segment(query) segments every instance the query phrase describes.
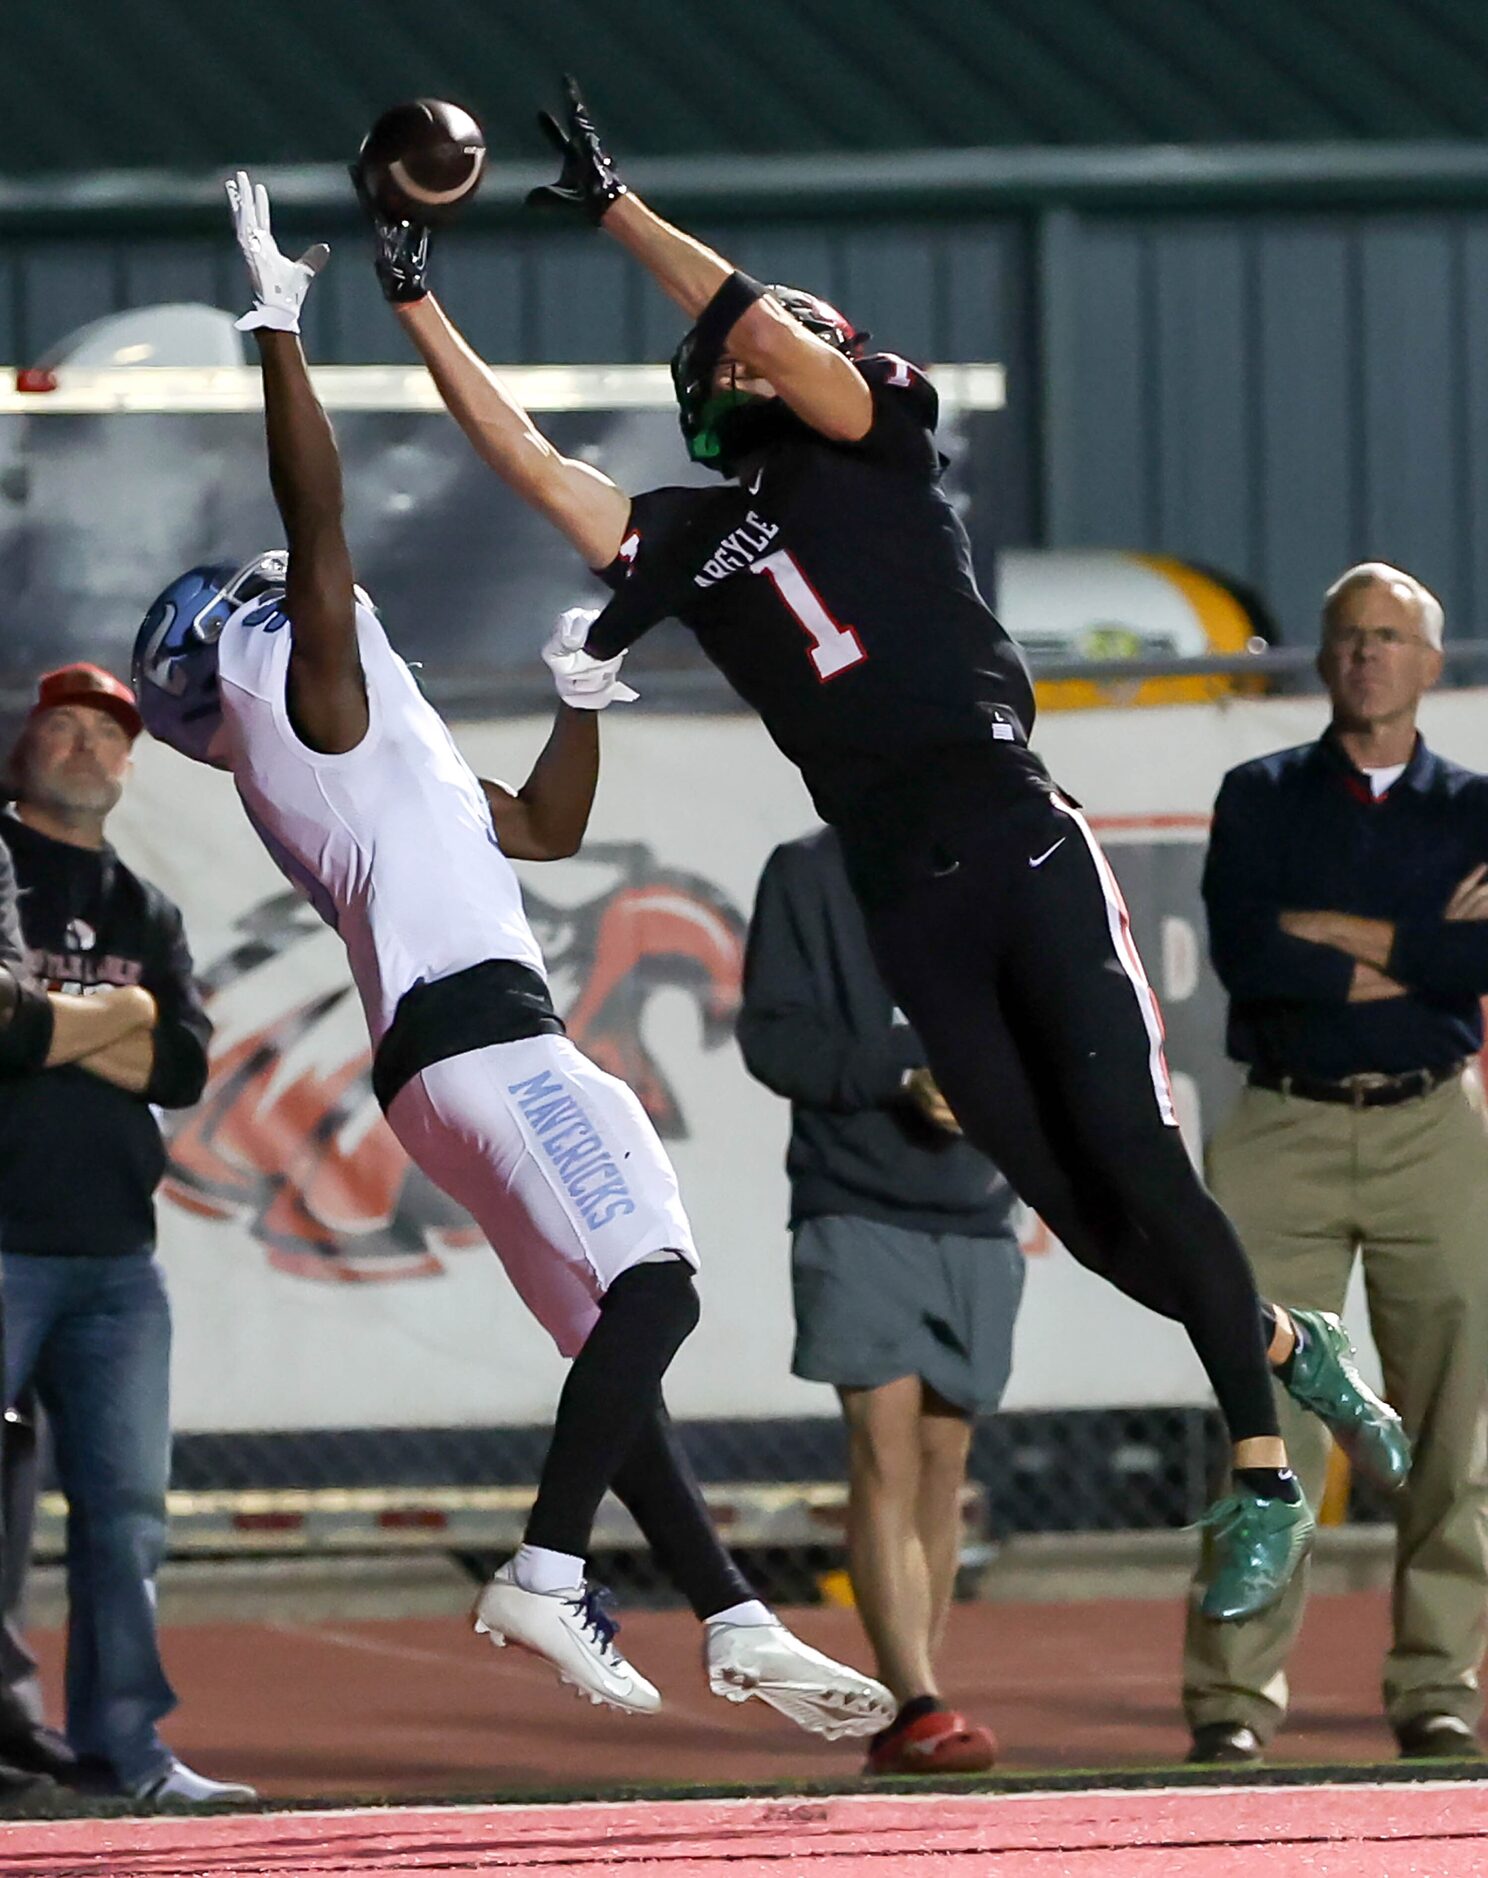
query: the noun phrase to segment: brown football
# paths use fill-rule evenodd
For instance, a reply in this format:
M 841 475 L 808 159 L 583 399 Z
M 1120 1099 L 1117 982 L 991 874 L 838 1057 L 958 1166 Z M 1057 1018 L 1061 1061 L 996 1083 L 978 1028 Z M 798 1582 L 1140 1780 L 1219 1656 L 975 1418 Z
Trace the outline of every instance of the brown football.
M 377 209 L 390 219 L 435 224 L 449 221 L 476 193 L 485 164 L 486 148 L 481 127 L 472 115 L 457 105 L 433 99 L 419 99 L 392 107 L 380 116 L 362 143 L 357 165 Z

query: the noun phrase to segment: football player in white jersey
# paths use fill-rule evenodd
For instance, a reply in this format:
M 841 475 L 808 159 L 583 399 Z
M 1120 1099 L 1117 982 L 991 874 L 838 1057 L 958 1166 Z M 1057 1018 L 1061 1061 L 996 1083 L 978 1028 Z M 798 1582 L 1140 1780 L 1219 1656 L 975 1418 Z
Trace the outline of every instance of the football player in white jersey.
M 266 193 L 240 172 L 227 188 L 256 303 L 238 324 L 256 333 L 262 366 L 270 476 L 289 546 L 238 568 L 196 568 L 174 581 L 151 606 L 135 646 L 134 687 L 150 732 L 189 756 L 228 770 L 268 852 L 343 939 L 374 1043 L 373 1084 L 392 1128 L 413 1160 L 479 1222 L 526 1303 L 571 1362 L 523 1545 L 477 1600 L 477 1629 L 536 1652 L 589 1699 L 639 1713 L 657 1709 L 660 1694 L 615 1648 L 615 1628 L 585 1576 L 591 1525 L 605 1489 L 613 1488 L 704 1623 L 703 1659 L 711 1690 L 734 1701 L 756 1695 L 805 1728 L 829 1736 L 873 1733 L 894 1713 L 883 1686 L 805 1646 L 758 1600 L 720 1543 L 662 1403 L 662 1376 L 698 1316 L 693 1242 L 671 1165 L 637 1098 L 573 1047 L 558 1020 L 509 861 L 572 854 L 586 827 L 598 772 L 598 711 L 635 695 L 618 680 L 619 663 L 578 659 L 588 617 L 567 616 L 545 650 L 561 700 L 550 739 L 521 790 L 478 781 L 389 642 L 371 602 L 355 583 L 343 527 L 340 459 L 297 338 L 300 306 L 328 250 L 289 261 L 272 241 Z

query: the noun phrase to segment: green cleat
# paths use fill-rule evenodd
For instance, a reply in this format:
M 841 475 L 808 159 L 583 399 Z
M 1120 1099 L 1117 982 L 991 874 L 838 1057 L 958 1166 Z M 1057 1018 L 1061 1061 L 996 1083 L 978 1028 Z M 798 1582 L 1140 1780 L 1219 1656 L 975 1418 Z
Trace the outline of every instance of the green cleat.
M 1333 1313 L 1286 1308 L 1289 1316 L 1305 1331 L 1306 1341 L 1293 1360 L 1290 1375 L 1282 1384 L 1294 1400 L 1318 1416 L 1327 1426 L 1357 1472 L 1379 1487 L 1394 1493 L 1405 1484 L 1411 1468 L 1410 1443 L 1399 1415 L 1369 1388 L 1357 1371 L 1352 1343 L 1339 1317 Z
M 1232 1494 L 1213 1505 L 1198 1523 L 1211 1531 L 1212 1573 L 1199 1607 L 1204 1618 L 1220 1622 L 1238 1622 L 1261 1614 L 1278 1602 L 1312 1545 L 1316 1524 L 1304 1498 L 1294 1502 L 1261 1496 L 1238 1484 Z

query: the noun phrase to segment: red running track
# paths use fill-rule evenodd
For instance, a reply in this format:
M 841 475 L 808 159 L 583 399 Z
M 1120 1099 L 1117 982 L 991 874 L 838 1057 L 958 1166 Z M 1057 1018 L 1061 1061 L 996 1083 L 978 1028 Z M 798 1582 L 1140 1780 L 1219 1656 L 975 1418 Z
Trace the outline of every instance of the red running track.
M 1483 1787 L 1434 1785 L 1009 1796 L 846 1797 L 812 1801 L 683 1802 L 251 1816 L 194 1820 L 76 1821 L 0 1828 L 0 1878 L 405 1878 L 406 1874 L 559 1873 L 575 1878 L 632 1872 L 644 1878 L 987 1878 L 1269 1878 L 1479 1878 L 1488 1866 L 1488 1795 Z
M 807 1737 L 754 1701 L 738 1708 L 707 1695 L 698 1669 L 698 1627 L 685 1612 L 641 1612 L 626 1616 L 622 1642 L 663 1691 L 665 1707 L 653 1718 L 624 1717 L 577 1702 L 541 1664 L 475 1640 L 463 1615 L 401 1622 L 308 1621 L 166 1626 L 166 1660 L 182 1702 L 163 1730 L 172 1747 L 206 1772 L 250 1782 L 270 1797 L 329 1803 L 368 1796 L 411 1802 L 634 1783 L 723 1784 L 853 1777 L 861 1764 L 861 1746 Z M 944 1656 L 949 1699 L 1000 1734 L 1004 1768 L 1027 1771 L 1162 1766 L 1179 1760 L 1188 1745 L 1177 1700 L 1183 1605 L 1176 1599 L 1054 1605 L 966 1604 L 953 1608 Z M 1383 1596 L 1362 1593 L 1313 1599 L 1293 1663 L 1294 1719 L 1275 1747 L 1277 1762 L 1370 1762 L 1393 1757 L 1394 1747 L 1380 1713 L 1378 1683 L 1389 1618 Z M 791 1614 L 804 1636 L 820 1647 L 866 1665 L 867 1655 L 855 1612 L 818 1608 Z M 60 1689 L 60 1635 L 37 1634 L 47 1690 Z

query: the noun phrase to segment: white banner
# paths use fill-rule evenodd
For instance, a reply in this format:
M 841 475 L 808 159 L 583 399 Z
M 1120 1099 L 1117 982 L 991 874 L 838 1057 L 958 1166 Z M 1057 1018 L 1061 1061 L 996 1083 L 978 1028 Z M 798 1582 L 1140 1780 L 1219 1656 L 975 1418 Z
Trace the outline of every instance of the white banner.
M 209 1094 L 194 1113 L 174 1120 L 173 1169 L 159 1211 L 176 1317 L 175 1423 L 182 1432 L 385 1426 L 509 1425 L 549 1419 L 562 1365 L 466 1222 L 406 1165 L 370 1098 L 365 1032 L 338 942 L 288 890 L 247 826 L 228 782 L 147 743 L 112 830 L 124 857 L 181 903 L 218 1026 Z M 668 1397 L 680 1417 L 831 1414 L 829 1392 L 790 1379 L 785 1105 L 747 1077 L 732 1038 L 745 926 L 760 868 L 773 845 L 813 825 L 803 788 L 754 720 L 611 714 L 607 718 L 604 775 L 586 853 L 572 861 L 524 871 L 524 887 L 562 1009 L 578 1042 L 636 1086 L 669 1141 L 703 1256 L 704 1320 L 673 1366 Z M 1047 716 L 1037 744 L 1055 774 L 1084 804 L 1109 847 L 1168 1019 L 1172 1057 L 1191 1143 L 1234 1083 L 1222 1059 L 1222 1003 L 1205 958 L 1197 889 L 1207 815 L 1222 773 L 1239 760 L 1315 736 L 1323 720 L 1317 701 L 1267 701 Z M 1030 1408 L 1202 1401 L 1205 1386 L 1180 1332 L 1133 1306 L 1035 1237 L 1008 1406 Z M 543 719 L 459 726 L 460 745 L 483 773 L 520 779 L 547 734 Z M 1441 752 L 1471 763 L 1488 727 L 1488 693 L 1458 691 L 1430 703 L 1424 729 Z

